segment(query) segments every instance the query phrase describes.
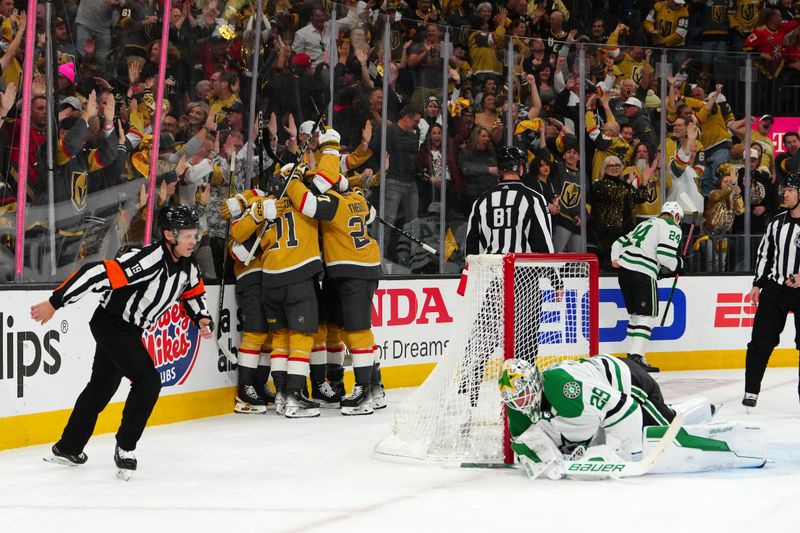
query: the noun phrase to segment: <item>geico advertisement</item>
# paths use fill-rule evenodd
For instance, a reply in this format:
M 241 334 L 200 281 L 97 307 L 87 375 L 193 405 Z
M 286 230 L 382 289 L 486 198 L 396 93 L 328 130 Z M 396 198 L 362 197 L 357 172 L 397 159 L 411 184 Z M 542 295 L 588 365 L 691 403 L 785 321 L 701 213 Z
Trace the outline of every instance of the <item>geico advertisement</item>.
M 89 294 L 77 302 L 58 310 L 50 321 L 42 326 L 30 320 L 30 306 L 49 297 L 50 291 L 4 291 L 2 295 L 3 304 L 0 316 L 0 418 L 4 417 L 69 408 L 88 382 L 95 351 L 95 343 L 89 327 L 89 322 L 99 302 L 99 295 Z M 235 374 L 225 359 L 219 355 L 215 342 L 201 341 L 198 331 L 181 312 L 177 304 L 162 315 L 153 329 L 143 333 L 142 342 L 148 350 L 161 377 L 163 395 L 221 388 L 235 383 Z M 232 290 L 225 295 L 226 310 L 220 322 L 224 333 L 228 334 L 231 328 L 230 309 L 236 309 Z M 129 381 L 124 378 L 111 402 L 124 400 L 129 390 Z M 217 306 L 218 287 L 208 287 L 207 298 L 212 310 Z

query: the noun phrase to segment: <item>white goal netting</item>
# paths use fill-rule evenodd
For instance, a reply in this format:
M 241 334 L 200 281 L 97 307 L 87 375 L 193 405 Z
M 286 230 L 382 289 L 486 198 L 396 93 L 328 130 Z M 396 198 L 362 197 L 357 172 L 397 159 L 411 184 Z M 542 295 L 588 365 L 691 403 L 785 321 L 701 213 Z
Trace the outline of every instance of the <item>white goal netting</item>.
M 527 358 L 543 368 L 565 358 L 587 357 L 597 351 L 597 263 L 593 256 L 563 254 L 555 255 L 512 254 L 505 256 L 493 255 L 469 256 L 467 289 L 446 350 L 426 381 L 396 409 L 391 433 L 376 446 L 375 453 L 382 455 L 449 463 L 503 463 L 509 460 L 503 407 L 500 398 L 498 381 L 503 360 L 512 357 Z

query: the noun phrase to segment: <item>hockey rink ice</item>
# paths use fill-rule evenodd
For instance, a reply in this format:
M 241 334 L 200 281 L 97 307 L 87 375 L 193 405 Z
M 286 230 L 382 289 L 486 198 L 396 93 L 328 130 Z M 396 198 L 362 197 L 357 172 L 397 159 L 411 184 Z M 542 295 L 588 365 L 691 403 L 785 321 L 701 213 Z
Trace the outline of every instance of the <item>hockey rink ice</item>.
M 323 412 L 321 419 L 287 420 L 270 411 L 265 415 L 230 415 L 147 428 L 137 450 L 139 469 L 129 483 L 115 479 L 113 434 L 95 436 L 85 450 L 90 459 L 81 467 L 66 467 L 42 462 L 50 444 L 0 452 L 0 530 L 4 533 L 31 532 L 206 532 L 407 531 L 411 532 L 448 531 L 614 532 L 639 531 L 729 532 L 800 531 L 800 410 L 797 368 L 768 369 L 757 408 L 748 416 L 741 405 L 744 370 L 670 372 L 656 375 L 669 402 L 703 394 L 722 406 L 717 420 L 750 420 L 767 424 L 770 461 L 764 468 L 678 475 L 653 475 L 623 480 L 588 481 L 529 481 L 521 470 L 445 468 L 433 465 L 401 463 L 376 459 L 371 449 L 389 430 L 393 408 L 411 389 L 387 390 L 389 407 L 370 416 L 344 417 L 337 411 Z

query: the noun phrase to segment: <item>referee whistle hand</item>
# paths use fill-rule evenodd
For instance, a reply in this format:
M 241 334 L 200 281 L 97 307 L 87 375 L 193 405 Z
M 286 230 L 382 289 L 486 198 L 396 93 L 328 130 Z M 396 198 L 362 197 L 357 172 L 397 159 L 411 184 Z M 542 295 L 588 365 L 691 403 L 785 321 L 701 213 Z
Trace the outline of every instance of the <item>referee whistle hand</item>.
M 46 300 L 38 304 L 33 305 L 31 308 L 31 318 L 35 321 L 41 324 L 44 324 L 50 320 L 55 313 L 55 309 L 49 301 Z
M 798 275 L 794 274 L 792 275 L 791 275 L 787 278 L 786 285 L 792 288 L 796 288 L 800 287 L 800 283 L 798 280 Z
M 200 334 L 203 339 L 210 339 L 214 336 L 210 327 L 210 319 L 200 319 L 199 323 L 200 327 Z

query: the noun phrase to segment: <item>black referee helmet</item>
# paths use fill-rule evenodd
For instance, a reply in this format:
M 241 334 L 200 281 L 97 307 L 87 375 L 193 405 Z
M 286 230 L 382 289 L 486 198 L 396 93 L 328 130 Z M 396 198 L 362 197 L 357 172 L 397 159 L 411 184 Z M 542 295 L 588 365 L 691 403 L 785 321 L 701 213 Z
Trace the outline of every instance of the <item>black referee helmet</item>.
M 158 225 L 161 231 L 166 230 L 172 231 L 174 234 L 183 229 L 197 229 L 199 226 L 199 216 L 189 207 L 182 204 L 169 205 L 161 209 L 158 215 Z
M 513 146 L 504 146 L 500 148 L 497 159 L 498 163 L 498 168 L 501 173 L 506 172 L 514 172 L 525 165 L 526 161 L 526 156 L 520 148 Z

